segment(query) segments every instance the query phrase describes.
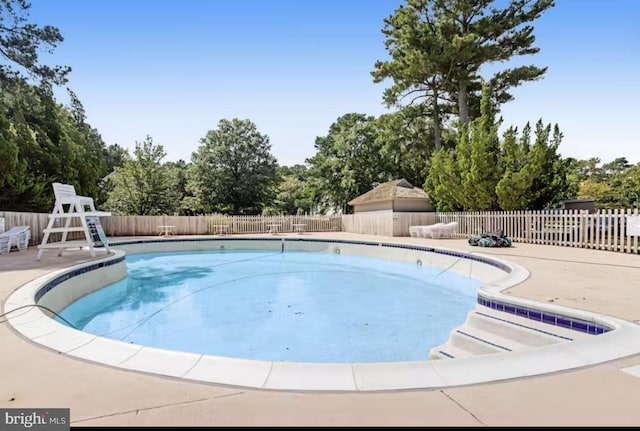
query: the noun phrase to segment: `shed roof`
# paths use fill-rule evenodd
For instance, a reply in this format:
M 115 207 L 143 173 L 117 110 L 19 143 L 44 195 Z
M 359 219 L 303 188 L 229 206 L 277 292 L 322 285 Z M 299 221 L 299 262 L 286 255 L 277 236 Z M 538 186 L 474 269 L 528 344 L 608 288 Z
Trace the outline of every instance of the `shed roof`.
M 399 179 L 380 184 L 373 189 L 360 196 L 355 198 L 348 203 L 350 206 L 391 200 L 416 199 L 428 199 L 426 192 L 422 189 L 414 186 L 404 179 Z

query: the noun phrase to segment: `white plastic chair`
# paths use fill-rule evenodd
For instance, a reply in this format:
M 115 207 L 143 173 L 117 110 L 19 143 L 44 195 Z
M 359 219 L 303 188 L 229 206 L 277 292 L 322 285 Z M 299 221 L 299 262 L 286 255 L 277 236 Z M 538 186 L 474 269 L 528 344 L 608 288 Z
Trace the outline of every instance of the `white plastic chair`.
M 0 236 L 0 254 L 9 253 L 10 249 L 9 243 L 10 239 L 8 236 Z
M 432 238 L 453 238 L 455 230 L 459 223 L 455 221 L 443 225 L 438 227 L 432 231 Z
M 423 227 L 421 226 L 410 226 L 409 231 L 411 237 L 420 237 L 420 229 Z
M 56 205 L 60 205 L 69 204 L 75 206 L 75 210 L 78 212 L 82 212 L 86 211 L 86 206 L 89 206 L 89 211 L 95 212 L 94 200 L 90 197 L 81 196 L 77 195 L 73 185 L 58 183 L 53 183 L 53 187 L 56 200 Z
M 19 251 L 23 251 L 27 249 L 30 238 L 30 227 L 25 225 L 21 226 L 16 226 L 3 233 L 0 233 L 0 253 L 9 252 L 14 245 Z
M 435 232 L 443 226 L 444 226 L 444 223 L 435 223 L 435 224 L 423 226 L 420 227 L 420 236 L 426 238 L 430 237 L 433 238 L 434 232 Z

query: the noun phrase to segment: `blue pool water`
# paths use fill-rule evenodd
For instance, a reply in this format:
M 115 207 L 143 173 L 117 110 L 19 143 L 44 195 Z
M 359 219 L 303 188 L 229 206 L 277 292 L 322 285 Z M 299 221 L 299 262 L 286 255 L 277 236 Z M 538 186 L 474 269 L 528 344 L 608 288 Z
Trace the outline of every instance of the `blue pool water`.
M 60 315 L 78 328 L 93 334 L 137 344 L 167 349 L 221 356 L 304 362 L 377 362 L 426 360 L 431 347 L 445 342 L 452 328 L 463 323 L 467 314 L 476 304 L 476 290 L 481 282 L 453 273 L 410 263 L 332 253 L 255 251 L 254 250 L 156 253 L 127 256 L 126 261 L 129 277 L 84 297 L 67 307 Z

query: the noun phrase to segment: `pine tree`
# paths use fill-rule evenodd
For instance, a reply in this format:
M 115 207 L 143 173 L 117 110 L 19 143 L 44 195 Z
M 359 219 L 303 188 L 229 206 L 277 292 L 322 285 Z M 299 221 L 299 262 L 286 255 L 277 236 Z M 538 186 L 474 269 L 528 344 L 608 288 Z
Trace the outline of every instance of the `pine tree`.
M 491 91 L 488 85 L 484 85 L 482 94 L 481 107 L 481 116 L 472 122 L 470 130 L 470 145 L 471 149 L 469 173 L 463 181 L 463 187 L 471 204 L 465 209 L 484 211 L 498 209 L 496 186 L 501 176 L 498 159 L 501 148 L 497 131 L 500 124 L 495 122 L 495 115 L 491 97 Z

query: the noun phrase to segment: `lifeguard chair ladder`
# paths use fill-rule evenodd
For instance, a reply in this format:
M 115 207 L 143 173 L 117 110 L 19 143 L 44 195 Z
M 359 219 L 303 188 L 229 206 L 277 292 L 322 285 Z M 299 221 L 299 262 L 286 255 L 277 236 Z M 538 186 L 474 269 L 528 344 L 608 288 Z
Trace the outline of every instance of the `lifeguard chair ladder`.
M 98 217 L 111 216 L 110 212 L 96 211 L 93 198 L 76 195 L 74 186 L 60 183 L 53 183 L 54 192 L 56 199 L 53 211 L 49 216 L 48 224 L 44 231 L 44 236 L 35 260 L 39 261 L 46 249 L 58 249 L 58 256 L 62 256 L 63 249 L 88 247 L 92 257 L 96 256 L 94 246 L 99 243 L 103 244 L 106 251 L 110 252 L 109 246 Z M 85 239 L 80 241 L 67 241 L 68 232 L 85 232 Z M 62 233 L 61 241 L 48 243 L 51 233 Z M 71 221 L 75 218 L 79 219 L 80 226 L 71 226 Z M 61 224 L 64 219 L 64 227 L 53 227 L 57 220 Z M 65 211 L 65 205 L 68 205 L 68 211 Z

